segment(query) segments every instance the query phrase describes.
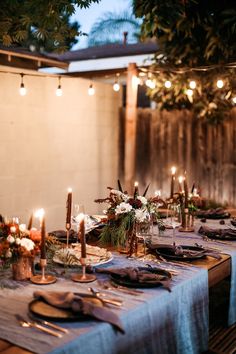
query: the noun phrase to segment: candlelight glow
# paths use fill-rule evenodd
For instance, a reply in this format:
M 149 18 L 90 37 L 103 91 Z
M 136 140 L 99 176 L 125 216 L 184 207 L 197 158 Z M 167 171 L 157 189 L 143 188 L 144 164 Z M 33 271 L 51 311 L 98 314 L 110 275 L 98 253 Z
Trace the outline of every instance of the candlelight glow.
M 67 193 L 72 193 L 72 188 L 69 187 L 67 191 L 69 192 Z
M 216 84 L 218 88 L 223 88 L 224 84 L 223 80 L 219 79 Z
M 178 179 L 179 183 L 182 183 L 184 181 L 184 177 L 183 176 L 179 176 Z
M 167 88 L 171 88 L 172 84 L 168 79 L 166 82 L 165 80 L 164 86 Z
M 134 186 L 137 187 L 138 187 L 139 183 L 136 181 L 135 180 Z
M 156 190 L 155 192 L 155 196 L 158 197 L 162 196 L 161 195 L 161 190 Z
M 171 171 L 172 175 L 175 175 L 176 171 L 176 167 L 174 165 L 172 168 L 171 166 Z
M 45 214 L 45 212 L 43 208 L 40 208 L 42 209 L 38 209 L 35 213 L 34 215 L 37 219 L 38 217 L 41 221 L 42 219 Z
M 193 79 L 192 81 L 190 81 L 189 85 L 190 89 L 195 89 L 196 87 L 196 83 Z

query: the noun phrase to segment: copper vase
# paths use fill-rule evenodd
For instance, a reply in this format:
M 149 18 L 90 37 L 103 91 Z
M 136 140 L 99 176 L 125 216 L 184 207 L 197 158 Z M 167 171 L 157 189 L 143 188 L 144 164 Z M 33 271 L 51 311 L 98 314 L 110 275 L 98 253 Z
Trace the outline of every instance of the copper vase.
M 13 279 L 19 281 L 23 280 L 27 280 L 31 278 L 33 274 L 32 275 L 33 265 L 33 258 L 31 257 L 22 256 L 18 258 L 18 260 L 13 264 L 12 265 L 12 271 Z

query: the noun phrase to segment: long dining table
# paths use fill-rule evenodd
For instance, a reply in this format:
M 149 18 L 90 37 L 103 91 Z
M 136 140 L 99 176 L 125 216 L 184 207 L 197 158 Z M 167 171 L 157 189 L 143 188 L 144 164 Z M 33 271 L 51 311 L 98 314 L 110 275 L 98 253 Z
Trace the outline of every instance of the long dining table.
M 59 339 L 40 332 L 36 329 L 20 327 L 15 317 L 16 313 L 26 317 L 28 313 L 28 305 L 33 298 L 33 293 L 38 289 L 42 290 L 42 286 L 36 285 L 29 282 L 16 282 L 12 280 L 9 271 L 1 275 L 1 282 L 0 299 L 1 303 L 0 320 L 0 352 L 9 354 L 34 352 L 39 353 L 86 353 L 106 354 L 130 352 L 135 353 L 182 353 L 202 353 L 208 349 L 208 296 L 209 288 L 227 277 L 231 276 L 231 286 L 229 312 L 229 324 L 236 323 L 236 310 L 233 299 L 236 293 L 235 284 L 236 248 L 233 242 L 204 241 L 197 231 L 200 225 L 196 223 L 194 233 L 176 233 L 176 243 L 183 245 L 197 243 L 207 247 L 213 247 L 218 250 L 221 256 L 220 260 L 208 256 L 202 259 L 183 264 L 159 262 L 148 260 L 151 265 L 174 271 L 171 282 L 171 292 L 161 286 L 146 289 L 142 289 L 143 293 L 137 296 L 126 293 L 117 292 L 117 297 L 123 300 L 122 308 L 111 308 L 119 317 L 125 330 L 124 334 L 116 331 L 110 324 L 92 319 L 86 319 L 78 321 L 58 323 L 69 331 Z M 56 283 L 43 287 L 44 291 L 66 291 L 87 293 L 89 285 L 99 289 L 98 281 L 88 284 L 75 283 L 71 281 L 70 274 L 73 270 L 67 270 L 66 275 L 60 275 Z M 112 260 L 105 267 L 122 267 L 126 266 L 135 267 L 145 264 L 141 259 L 130 259 L 114 251 Z M 158 238 L 158 242 L 163 243 L 170 242 L 170 231 L 168 231 Z M 109 275 L 97 274 L 98 280 L 107 279 Z M 213 222 L 218 227 L 219 223 Z

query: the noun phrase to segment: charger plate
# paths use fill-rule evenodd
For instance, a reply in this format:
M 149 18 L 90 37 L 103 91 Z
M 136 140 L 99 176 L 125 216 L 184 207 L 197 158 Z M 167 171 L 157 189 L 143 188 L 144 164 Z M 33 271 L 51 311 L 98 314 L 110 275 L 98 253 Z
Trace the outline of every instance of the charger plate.
M 190 261 L 203 258 L 207 256 L 203 253 L 204 249 L 201 247 L 194 246 L 182 245 L 180 246 L 184 253 L 180 254 L 176 254 L 176 248 L 171 245 L 162 245 L 155 247 L 156 254 L 162 256 L 167 259 L 173 260 L 186 261 Z
M 62 248 L 56 251 L 54 256 L 53 259 L 54 262 L 61 265 L 72 266 L 79 266 L 81 265 L 80 261 L 81 255 L 81 245 L 76 243 L 71 245 L 73 247 L 66 249 L 68 248 Z M 102 248 L 95 246 L 86 245 L 86 250 L 87 254 L 86 263 L 87 265 L 96 266 L 108 263 L 109 262 L 113 259 L 113 256 L 111 252 L 104 248 Z
M 112 281 L 120 285 L 133 288 L 151 288 L 155 287 L 160 286 L 162 285 L 161 281 L 165 282 L 169 281 L 172 277 L 170 272 L 167 271 L 160 268 L 152 267 L 138 267 L 139 270 L 144 270 L 148 272 L 156 274 L 161 276 L 159 281 L 153 282 L 144 282 L 134 281 L 126 277 L 126 278 L 120 275 L 116 274 L 111 274 L 110 276 Z
M 35 316 L 45 319 L 58 321 L 63 321 L 84 320 L 89 318 L 89 315 L 85 315 L 81 312 L 74 312 L 71 310 L 67 309 L 63 309 L 52 306 L 42 300 L 38 299 L 34 299 L 36 300 L 31 301 L 28 306 L 30 313 L 34 315 Z M 103 306 L 102 301 L 97 298 L 96 298 L 92 295 L 83 294 L 79 294 L 83 299 L 85 301 L 91 302 L 95 304 L 97 305 L 95 306 Z

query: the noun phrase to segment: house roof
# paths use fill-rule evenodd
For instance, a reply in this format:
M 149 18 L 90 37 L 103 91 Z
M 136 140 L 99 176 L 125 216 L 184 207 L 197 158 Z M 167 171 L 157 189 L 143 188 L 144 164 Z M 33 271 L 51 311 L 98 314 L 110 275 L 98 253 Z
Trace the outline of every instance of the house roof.
M 61 59 L 57 58 L 50 57 L 46 55 L 39 53 L 34 53 L 26 50 L 26 49 L 18 47 L 8 47 L 0 46 L 0 65 L 4 65 L 13 67 L 37 70 L 40 68 L 49 67 L 57 67 L 63 69 L 68 69 L 68 63 L 62 61 Z
M 159 48 L 155 42 L 150 41 L 150 42 L 131 44 L 109 44 L 81 49 L 73 51 L 69 51 L 63 54 L 59 55 L 53 54 L 49 54 L 49 56 L 55 58 L 68 62 L 87 60 L 96 59 L 119 57 L 125 56 L 147 54 L 152 54 L 158 51 Z

